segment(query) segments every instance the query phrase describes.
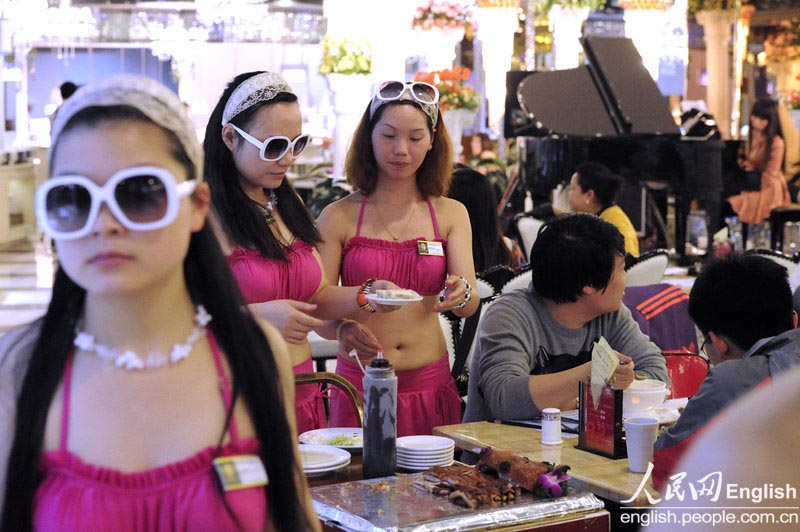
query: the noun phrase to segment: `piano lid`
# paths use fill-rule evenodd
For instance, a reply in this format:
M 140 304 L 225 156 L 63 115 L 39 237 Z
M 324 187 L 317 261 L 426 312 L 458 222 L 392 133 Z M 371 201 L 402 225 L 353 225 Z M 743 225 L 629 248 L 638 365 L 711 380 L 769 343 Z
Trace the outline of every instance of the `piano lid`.
M 669 111 L 667 101 L 644 66 L 641 57 L 630 38 L 585 37 L 581 40 L 588 64 L 574 69 L 534 73 L 528 76 L 519 84 L 517 95 L 521 107 L 541 130 L 557 135 L 590 137 L 640 134 L 679 135 L 680 131 Z

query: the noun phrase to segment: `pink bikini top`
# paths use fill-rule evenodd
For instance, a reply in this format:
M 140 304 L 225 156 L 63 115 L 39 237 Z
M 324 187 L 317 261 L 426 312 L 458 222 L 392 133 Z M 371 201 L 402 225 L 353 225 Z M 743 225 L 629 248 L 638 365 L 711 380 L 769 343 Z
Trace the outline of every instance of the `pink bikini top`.
M 435 212 L 430 199 L 426 199 L 431 216 L 435 237 L 433 241 L 442 243 L 445 254 L 440 256 L 418 254 L 417 242 L 427 238 L 419 237 L 401 242 L 397 242 L 359 236 L 367 199 L 366 195 L 362 200 L 357 225 L 356 235 L 347 242 L 342 251 L 342 261 L 341 274 L 343 286 L 357 286 L 370 278 L 377 278 L 391 281 L 400 287 L 414 290 L 422 295 L 436 295 L 443 289 L 447 271 L 446 254 L 447 239 L 441 238 Z
M 287 262 L 266 258 L 262 256 L 258 250 L 248 249 L 237 247 L 227 258 L 233 272 L 247 303 L 258 303 L 282 299 L 309 302 L 319 287 L 322 276 L 320 265 L 313 253 L 314 247 L 310 244 L 300 240 L 295 240 L 286 251 Z
M 229 420 L 230 440 L 217 454 L 217 446 L 210 446 L 184 460 L 142 472 L 127 473 L 86 463 L 67 449 L 72 361 L 71 356 L 65 368 L 60 450 L 44 452 L 39 464 L 44 477 L 37 490 L 34 513 L 34 529 L 52 531 L 97 530 L 149 531 L 156 530 L 212 530 L 216 531 L 241 530 L 265 531 L 267 520 L 267 503 L 264 487 L 249 488 L 227 492 L 223 498 L 215 487 L 216 481 L 212 461 L 215 457 L 259 453 L 259 442 L 253 438 L 239 438 L 235 418 Z M 224 373 L 216 342 L 209 331 L 208 336 L 221 384 L 223 401 L 227 412 L 232 402 L 230 381 Z

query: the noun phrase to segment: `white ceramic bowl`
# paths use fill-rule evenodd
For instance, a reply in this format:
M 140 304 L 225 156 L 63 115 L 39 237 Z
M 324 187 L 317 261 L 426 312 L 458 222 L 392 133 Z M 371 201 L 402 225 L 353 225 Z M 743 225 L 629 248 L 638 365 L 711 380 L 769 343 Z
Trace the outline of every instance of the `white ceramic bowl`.
M 669 394 L 670 390 L 666 388 L 666 384 L 660 381 L 653 379 L 646 379 L 644 380 L 635 380 L 623 393 L 623 415 L 627 417 L 644 413 L 654 413 L 655 408 L 661 405 Z

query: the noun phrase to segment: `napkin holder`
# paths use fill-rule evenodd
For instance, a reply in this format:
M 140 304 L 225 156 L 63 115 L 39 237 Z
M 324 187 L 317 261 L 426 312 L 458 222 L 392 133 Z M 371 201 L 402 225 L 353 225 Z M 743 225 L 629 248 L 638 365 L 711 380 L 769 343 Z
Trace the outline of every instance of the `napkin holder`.
M 595 406 L 590 381 L 580 381 L 579 386 L 579 442 L 576 448 L 613 459 L 627 458 L 627 452 L 625 442 L 623 438 L 623 390 L 616 390 L 609 386 L 603 386 L 597 406 Z

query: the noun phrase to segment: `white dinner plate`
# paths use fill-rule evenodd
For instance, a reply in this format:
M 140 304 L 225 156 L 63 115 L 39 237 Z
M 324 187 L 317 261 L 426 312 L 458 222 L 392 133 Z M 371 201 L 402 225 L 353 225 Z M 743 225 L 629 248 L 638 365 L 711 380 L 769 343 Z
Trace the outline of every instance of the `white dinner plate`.
M 361 452 L 363 445 L 363 429 L 358 427 L 349 428 L 339 427 L 334 428 L 324 428 L 308 431 L 299 435 L 299 441 L 305 444 L 326 445 L 330 445 L 353 452 Z
M 314 478 L 324 476 L 333 472 L 337 471 L 346 467 L 350 464 L 350 459 L 344 463 L 324 468 L 309 470 L 304 469 L 304 473 L 307 478 Z
M 338 466 L 350 461 L 351 457 L 349 452 L 340 448 L 326 445 L 304 444 L 299 444 L 299 452 L 301 461 L 304 471 L 309 470 L 313 471 Z
M 414 291 L 408 290 L 414 297 L 404 298 L 381 298 L 374 294 L 367 294 L 366 298 L 370 303 L 375 304 L 397 306 L 405 305 L 423 300 L 423 297 Z
M 406 436 L 397 439 L 397 447 L 414 452 L 427 452 L 448 450 L 454 448 L 454 441 L 448 438 L 436 436 L 417 435 L 415 436 Z
M 406 458 L 415 459 L 429 460 L 451 456 L 453 455 L 454 449 L 449 449 L 428 453 L 422 453 L 404 450 L 402 448 L 398 448 L 396 453 L 398 458 L 402 457 Z
M 443 465 L 449 465 L 453 460 L 453 456 L 447 458 L 431 461 L 402 460 L 398 459 L 397 464 L 404 467 L 427 467 Z
M 428 465 L 403 465 L 398 462 L 398 468 L 409 471 L 419 472 L 420 471 L 427 471 L 430 467 L 441 466 L 448 466 L 453 464 L 454 460 L 451 459 L 449 462 L 445 462 L 440 464 Z

